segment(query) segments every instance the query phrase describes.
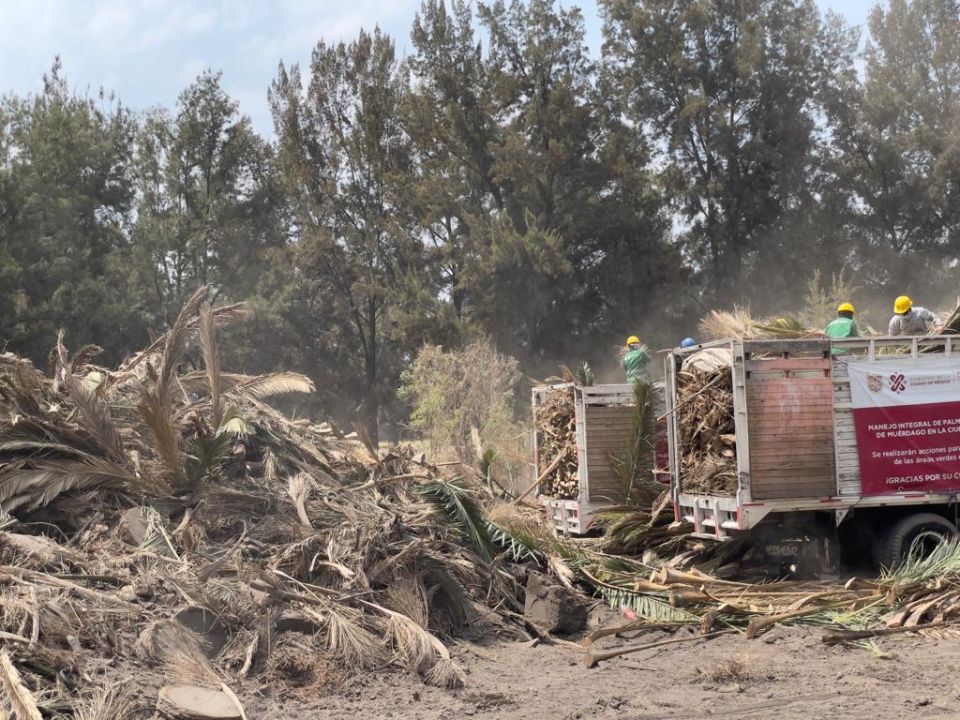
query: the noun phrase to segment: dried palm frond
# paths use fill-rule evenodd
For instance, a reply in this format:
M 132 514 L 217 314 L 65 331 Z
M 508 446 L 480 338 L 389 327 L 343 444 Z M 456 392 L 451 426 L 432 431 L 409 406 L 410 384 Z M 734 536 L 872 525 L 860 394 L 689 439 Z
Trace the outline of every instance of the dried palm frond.
M 70 360 L 70 372 L 76 374 L 82 371 L 85 367 L 89 365 L 91 360 L 104 352 L 102 347 L 92 344 L 88 344 L 83 346 L 74 353 Z
M 446 689 L 455 689 L 463 687 L 466 681 L 466 677 L 464 672 L 454 660 L 447 655 L 438 658 L 431 668 L 424 674 L 424 681 L 430 685 Z
M 214 329 L 214 319 L 212 307 L 208 301 L 203 307 L 200 316 L 200 344 L 207 376 L 207 383 L 210 396 L 210 423 L 215 428 L 219 428 L 222 422 L 223 410 L 221 396 L 221 370 Z
M 81 699 L 73 705 L 73 716 L 75 720 L 134 720 L 138 713 L 138 706 L 124 687 L 119 684 L 109 686 L 99 686 L 85 692 L 81 695 Z
M 3 690 L 7 701 L 13 712 L 14 716 L 18 720 L 43 720 L 35 698 L 28 688 L 24 686 L 20 675 L 6 650 L 0 650 L 0 686 Z
M 375 635 L 347 616 L 345 608 L 337 608 L 330 606 L 322 616 L 326 622 L 327 646 L 332 655 L 338 658 L 349 668 L 375 668 L 383 664 L 385 657 L 383 642 Z
M 313 489 L 314 485 L 310 477 L 305 473 L 299 473 L 290 477 L 288 481 L 288 493 L 295 506 L 299 519 L 304 526 L 309 529 L 313 529 L 306 511 L 305 504 L 309 497 Z
M 86 389 L 71 376 L 66 385 L 72 401 L 84 419 L 83 431 L 94 439 L 113 460 L 120 462 L 126 462 L 127 458 L 119 430 L 113 422 L 109 411 L 95 393 Z
M 429 682 L 445 686 L 461 685 L 464 676 L 434 632 L 458 632 L 482 605 L 519 611 L 517 580 L 505 560 L 532 556 L 533 550 L 505 524 L 497 529 L 499 546 L 488 537 L 494 529 L 473 493 L 459 479 L 448 482 L 411 447 L 382 452 L 371 443 L 369 460 L 357 441 L 306 419 L 294 422 L 259 398 L 278 392 L 313 388 L 308 379 L 296 374 L 233 376 L 220 370 L 213 330 L 218 317 L 202 293 L 191 300 L 166 336 L 115 372 L 87 365 L 59 344 L 53 356 L 56 378 L 47 377 L 14 357 L 0 356 L 0 507 L 73 538 L 68 553 L 53 540 L 40 541 L 36 553 L 17 541 L 0 543 L 13 583 L 5 583 L 0 609 L 0 627 L 50 668 L 70 665 L 65 646 L 114 658 L 130 650 L 119 640 L 140 629 L 139 650 L 174 676 L 224 691 L 196 635 L 170 620 L 147 625 L 147 621 L 171 616 L 182 601 L 210 608 L 231 630 L 239 645 L 230 649 L 229 666 L 251 676 L 264 668 L 254 657 L 259 646 L 270 647 L 274 608 L 308 614 L 322 628 L 319 673 L 335 662 L 340 672 L 388 665 L 391 651 L 383 636 L 389 629 L 395 660 L 417 666 Z M 134 549 L 115 530 L 121 512 L 132 504 L 143 505 L 149 495 L 144 543 Z M 205 372 L 182 374 L 182 356 L 198 338 L 204 358 Z M 166 519 L 187 509 L 177 530 L 171 533 Z M 379 598 L 390 610 L 362 604 L 365 598 Z M 88 714 L 110 704 L 91 697 Z M 300 666 L 296 651 L 287 658 L 290 672 Z M 434 478 L 418 492 L 413 478 Z M 48 682 L 40 673 L 29 680 L 42 688 Z M 58 699 L 57 713 L 70 710 Z M 3 513 L 0 523 L 16 521 Z
M 199 311 L 209 296 L 209 288 L 204 286 L 198 289 L 186 302 L 165 337 L 161 362 L 157 371 L 156 390 L 157 399 L 163 409 L 169 412 L 177 369 L 187 341 L 193 322 L 199 322 Z
M 142 488 L 143 484 L 130 470 L 105 458 L 89 457 L 84 460 L 56 459 L 21 461 L 12 462 L 0 467 L 0 503 L 8 513 L 16 509 L 31 511 L 47 504 L 60 494 L 69 490 L 79 490 L 95 488 L 121 489 L 128 488 Z
M 721 340 L 734 338 L 745 339 L 757 338 L 760 334 L 756 322 L 751 316 L 748 309 L 735 306 L 732 312 L 728 311 L 714 310 L 708 313 L 700 322 L 698 326 L 701 335 L 712 340 Z
M 767 319 L 758 323 L 757 327 L 764 335 L 779 338 L 792 339 L 824 335 L 819 330 L 807 327 L 801 322 L 795 318 L 779 316 Z
M 165 403 L 158 386 L 144 391 L 138 409 L 141 419 L 151 432 L 154 441 L 153 448 L 163 465 L 166 475 L 163 479 L 165 485 L 176 487 L 181 483 L 183 475 L 183 461 L 179 445 L 179 435 L 174 425 L 169 406 Z
M 434 660 L 435 650 L 430 633 L 411 619 L 400 613 L 390 612 L 387 619 L 387 626 L 385 637 L 394 649 L 397 659 L 407 668 L 414 671 L 426 670 Z
M 253 377 L 237 384 L 230 390 L 230 395 L 245 396 L 260 399 L 287 393 L 313 393 L 315 389 L 314 382 L 303 374 L 291 372 L 277 372 Z
M 138 640 L 138 651 L 147 659 L 162 665 L 166 673 L 180 681 L 219 689 L 221 682 L 203 651 L 201 639 L 198 635 L 174 620 L 160 620 L 152 623 L 145 628 Z
M 421 580 L 417 575 L 409 571 L 401 571 L 395 575 L 387 588 L 385 602 L 387 607 L 409 618 L 423 628 L 427 628 L 429 621 L 429 606 L 428 593 Z
M 409 618 L 402 614 L 368 602 L 363 603 L 387 615 L 387 631 L 386 636 L 393 646 L 399 660 L 409 669 L 425 673 L 424 678 L 427 683 L 440 687 L 451 688 L 463 687 L 465 678 L 464 673 L 451 658 L 446 646 L 432 634 Z

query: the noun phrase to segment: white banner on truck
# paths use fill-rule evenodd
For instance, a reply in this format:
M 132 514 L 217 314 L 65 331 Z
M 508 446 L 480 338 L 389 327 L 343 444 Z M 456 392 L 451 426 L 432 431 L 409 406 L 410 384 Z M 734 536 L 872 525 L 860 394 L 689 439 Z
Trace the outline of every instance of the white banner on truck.
M 956 493 L 960 490 L 960 359 L 931 357 L 848 363 L 852 396 L 852 408 L 861 478 L 862 495 L 880 495 L 903 492 Z
M 931 358 L 909 358 L 869 362 L 847 361 L 851 385 L 853 408 L 902 406 L 952 402 L 960 402 L 960 358 L 931 357 Z

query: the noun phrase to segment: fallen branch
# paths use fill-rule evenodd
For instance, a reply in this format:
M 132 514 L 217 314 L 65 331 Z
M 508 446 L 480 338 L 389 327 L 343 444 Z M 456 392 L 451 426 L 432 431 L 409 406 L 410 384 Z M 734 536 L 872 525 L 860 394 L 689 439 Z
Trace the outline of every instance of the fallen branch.
M 557 468 L 564 458 L 564 455 L 559 454 L 549 466 L 538 476 L 536 480 L 519 495 L 513 502 L 513 504 L 518 504 L 528 495 Z
M 645 620 L 638 620 L 612 627 L 607 627 L 598 629 L 592 632 L 580 642 L 584 648 L 590 648 L 595 641 L 605 637 L 618 635 L 625 632 L 654 630 L 661 629 L 671 629 L 680 626 L 680 623 L 651 623 Z
M 668 645 L 711 639 L 719 636 L 736 632 L 736 630 L 731 629 L 709 633 L 705 635 L 697 635 L 671 639 L 600 652 L 596 652 L 591 648 L 587 650 L 582 659 L 583 665 L 588 668 L 592 668 L 600 662 L 624 655 L 645 650 Z
M 957 619 L 935 621 L 921 625 L 886 628 L 859 631 L 837 630 L 825 632 L 821 638 L 823 644 L 833 644 L 877 637 L 892 635 L 909 632 L 915 632 L 956 623 Z

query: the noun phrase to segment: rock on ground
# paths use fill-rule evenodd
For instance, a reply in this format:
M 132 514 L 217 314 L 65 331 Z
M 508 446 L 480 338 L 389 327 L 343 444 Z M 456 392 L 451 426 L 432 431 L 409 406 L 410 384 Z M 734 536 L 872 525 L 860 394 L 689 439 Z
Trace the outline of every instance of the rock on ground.
M 527 581 L 524 615 L 531 622 L 546 631 L 552 633 L 569 634 L 581 631 L 585 628 L 587 620 L 587 611 L 585 605 L 566 588 L 551 583 L 542 575 L 531 573 Z

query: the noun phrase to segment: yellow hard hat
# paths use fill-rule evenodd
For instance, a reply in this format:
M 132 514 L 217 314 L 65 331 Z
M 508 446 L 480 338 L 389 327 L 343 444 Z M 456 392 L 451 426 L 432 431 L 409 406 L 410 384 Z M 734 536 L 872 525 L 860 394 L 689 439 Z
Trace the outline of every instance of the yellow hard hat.
M 837 308 L 837 313 L 848 312 L 852 314 L 855 313 L 854 307 L 850 302 L 845 302 L 840 304 Z
M 626 345 L 629 346 L 635 344 L 640 344 L 640 339 L 636 336 L 634 335 L 629 337 L 626 341 Z
M 912 300 L 907 296 L 900 296 L 896 298 L 894 305 L 894 310 L 896 314 L 903 314 L 909 311 L 912 306 Z

